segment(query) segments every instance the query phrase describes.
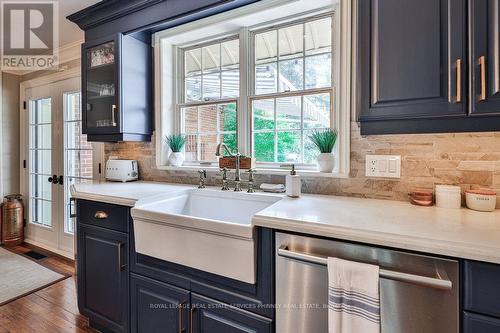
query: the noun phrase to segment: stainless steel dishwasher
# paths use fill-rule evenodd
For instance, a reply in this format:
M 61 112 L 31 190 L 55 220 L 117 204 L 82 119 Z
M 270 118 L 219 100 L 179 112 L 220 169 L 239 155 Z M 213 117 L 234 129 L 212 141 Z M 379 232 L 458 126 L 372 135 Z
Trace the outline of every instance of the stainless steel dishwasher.
M 276 333 L 328 333 L 328 276 L 326 264 L 326 257 L 333 257 L 360 262 L 380 265 L 381 333 L 455 333 L 459 331 L 459 309 L 458 286 L 459 269 L 457 261 L 344 242 L 280 233 L 276 233 Z

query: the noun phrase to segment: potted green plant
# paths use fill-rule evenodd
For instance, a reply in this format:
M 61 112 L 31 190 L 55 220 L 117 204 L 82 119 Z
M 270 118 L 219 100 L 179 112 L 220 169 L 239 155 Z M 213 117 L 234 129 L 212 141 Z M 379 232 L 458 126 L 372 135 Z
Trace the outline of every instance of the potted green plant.
M 169 164 L 173 166 L 182 166 L 185 159 L 184 155 L 182 150 L 186 142 L 185 136 L 178 134 L 174 134 L 166 137 L 165 140 L 171 151 L 168 160 Z
M 337 139 L 337 131 L 330 129 L 325 130 L 317 130 L 312 133 L 309 137 L 310 139 L 320 152 L 317 158 L 317 164 L 320 172 L 329 172 L 331 173 L 334 167 L 334 156 L 332 152 Z

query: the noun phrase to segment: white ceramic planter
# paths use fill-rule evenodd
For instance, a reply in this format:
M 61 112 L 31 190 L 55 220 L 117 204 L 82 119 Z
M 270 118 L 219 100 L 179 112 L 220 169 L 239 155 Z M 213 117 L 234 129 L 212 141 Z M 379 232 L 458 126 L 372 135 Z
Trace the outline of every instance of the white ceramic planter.
M 317 162 L 318 168 L 320 172 L 331 173 L 334 167 L 334 155 L 331 153 L 321 153 L 317 158 Z
M 182 166 L 183 163 L 185 159 L 184 154 L 181 152 L 171 152 L 171 153 L 169 156 L 168 161 L 171 166 L 175 166 L 178 167 Z

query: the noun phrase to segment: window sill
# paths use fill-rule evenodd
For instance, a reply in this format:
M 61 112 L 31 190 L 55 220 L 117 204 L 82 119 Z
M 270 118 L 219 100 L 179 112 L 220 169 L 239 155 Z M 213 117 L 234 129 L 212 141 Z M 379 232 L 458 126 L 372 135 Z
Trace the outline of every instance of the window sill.
M 220 173 L 220 168 L 213 166 L 199 166 L 190 165 L 186 166 L 177 167 L 173 166 L 158 166 L 155 168 L 159 170 L 182 171 L 192 171 L 205 170 L 209 173 Z M 343 173 L 323 173 L 316 170 L 297 170 L 297 174 L 305 178 L 349 178 L 349 174 Z M 260 168 L 255 168 L 257 174 L 268 175 L 280 175 L 285 176 L 289 174 L 291 170 L 282 169 L 264 168 Z

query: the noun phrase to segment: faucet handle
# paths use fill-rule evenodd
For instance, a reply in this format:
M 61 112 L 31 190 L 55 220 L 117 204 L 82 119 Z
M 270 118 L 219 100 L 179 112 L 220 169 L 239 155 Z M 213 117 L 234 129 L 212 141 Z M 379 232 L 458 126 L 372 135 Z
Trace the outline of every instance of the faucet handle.
M 199 184 L 198 188 L 201 189 L 205 188 L 205 180 L 207 177 L 207 175 L 206 170 L 198 170 L 199 176 Z
M 223 180 L 227 180 L 227 177 L 228 169 L 224 167 L 225 168 L 221 168 L 220 170 L 222 177 Z
M 227 178 L 227 174 L 228 170 L 227 168 L 224 168 L 220 169 L 222 176 L 222 186 L 221 190 L 225 191 L 229 190 L 228 182 Z
M 254 174 L 258 172 L 257 171 L 251 168 L 246 171 L 249 175 L 249 182 L 253 182 L 254 178 Z

